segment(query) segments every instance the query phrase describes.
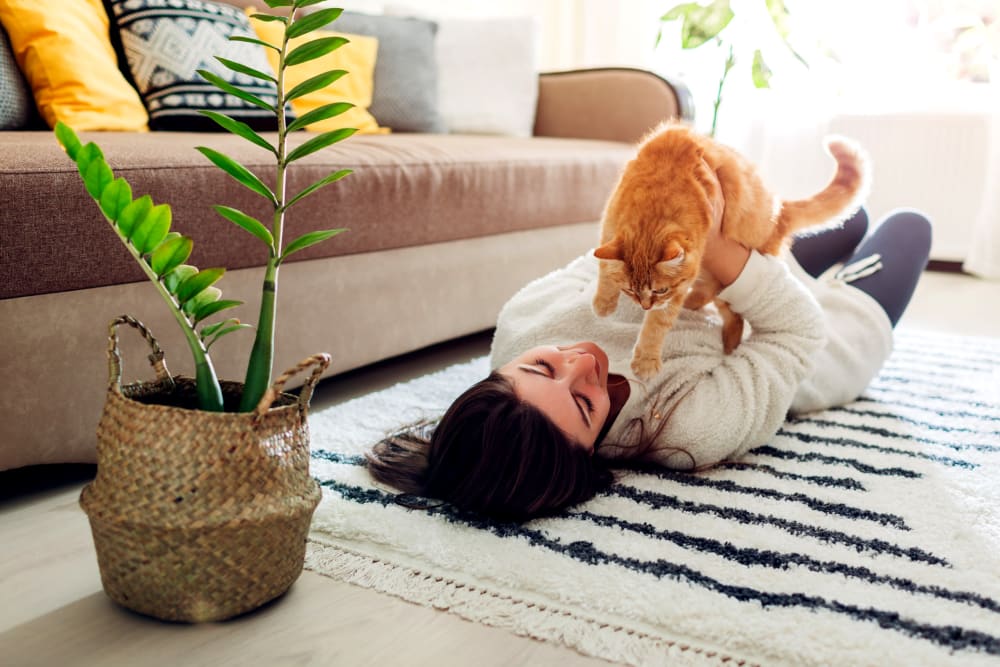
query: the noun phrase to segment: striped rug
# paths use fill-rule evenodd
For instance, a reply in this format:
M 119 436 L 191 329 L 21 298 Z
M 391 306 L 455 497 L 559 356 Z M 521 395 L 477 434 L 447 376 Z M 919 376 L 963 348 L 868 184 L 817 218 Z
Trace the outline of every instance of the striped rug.
M 483 358 L 312 414 L 313 472 L 325 491 L 314 519 L 306 566 L 314 571 L 536 638 L 567 645 L 582 653 L 628 664 L 1000 665 L 1000 339 L 949 336 L 900 330 L 893 356 L 865 394 L 852 404 L 787 422 L 772 441 L 740 460 L 704 473 L 624 472 L 610 491 L 559 516 L 521 524 L 495 523 L 443 506 L 419 511 L 396 504 L 391 490 L 374 484 L 363 466 L 362 452 L 374 442 L 405 425 L 439 416 L 451 399 L 488 370 Z

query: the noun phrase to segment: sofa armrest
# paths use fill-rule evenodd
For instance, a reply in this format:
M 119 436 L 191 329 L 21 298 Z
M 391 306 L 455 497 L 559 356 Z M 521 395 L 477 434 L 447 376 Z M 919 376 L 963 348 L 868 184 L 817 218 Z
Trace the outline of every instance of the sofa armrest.
M 642 138 L 646 132 L 671 117 L 693 122 L 694 110 L 691 94 L 683 84 L 666 80 L 662 77 L 646 70 L 626 68 L 597 68 L 560 72 L 542 73 L 539 78 L 539 87 L 534 136 L 597 139 L 633 143 Z

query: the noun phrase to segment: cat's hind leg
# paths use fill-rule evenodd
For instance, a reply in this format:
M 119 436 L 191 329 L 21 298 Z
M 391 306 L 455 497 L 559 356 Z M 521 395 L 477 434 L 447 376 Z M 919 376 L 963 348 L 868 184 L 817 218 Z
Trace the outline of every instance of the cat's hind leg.
M 702 270 L 687 295 L 684 301 L 684 308 L 691 310 L 697 310 L 702 308 L 709 303 L 713 302 L 714 298 L 722 288 L 721 284 L 707 271 Z
M 722 330 L 722 336 L 724 353 L 728 355 L 733 352 L 740 343 L 742 339 L 744 328 L 744 320 L 742 316 L 732 311 L 728 303 L 720 299 L 715 299 L 714 302 L 723 321 Z

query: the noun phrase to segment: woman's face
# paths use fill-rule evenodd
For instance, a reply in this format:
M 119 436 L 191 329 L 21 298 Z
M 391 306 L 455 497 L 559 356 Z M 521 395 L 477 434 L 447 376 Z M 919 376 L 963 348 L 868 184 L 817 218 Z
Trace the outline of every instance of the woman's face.
M 510 380 L 518 397 L 541 411 L 568 436 L 591 452 L 609 413 L 610 403 L 607 387 L 608 375 L 608 358 L 602 349 L 593 342 L 581 342 L 567 346 L 544 346 L 530 349 L 499 369 L 500 373 Z

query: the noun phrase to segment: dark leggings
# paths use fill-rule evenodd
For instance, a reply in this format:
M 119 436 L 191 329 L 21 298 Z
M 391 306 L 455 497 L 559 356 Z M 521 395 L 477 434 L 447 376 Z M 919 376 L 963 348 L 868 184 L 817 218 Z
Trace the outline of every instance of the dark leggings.
M 868 216 L 863 208 L 840 227 L 809 236 L 798 236 L 793 241 L 792 252 L 798 262 L 810 275 L 817 277 L 839 262 L 849 265 L 877 253 L 881 256 L 882 268 L 868 276 L 854 280 L 851 285 L 869 294 L 883 307 L 893 326 L 899 321 L 913 294 L 920 276 L 928 263 L 931 240 L 931 223 L 921 214 L 915 210 L 899 209 L 887 215 L 866 238 Z

